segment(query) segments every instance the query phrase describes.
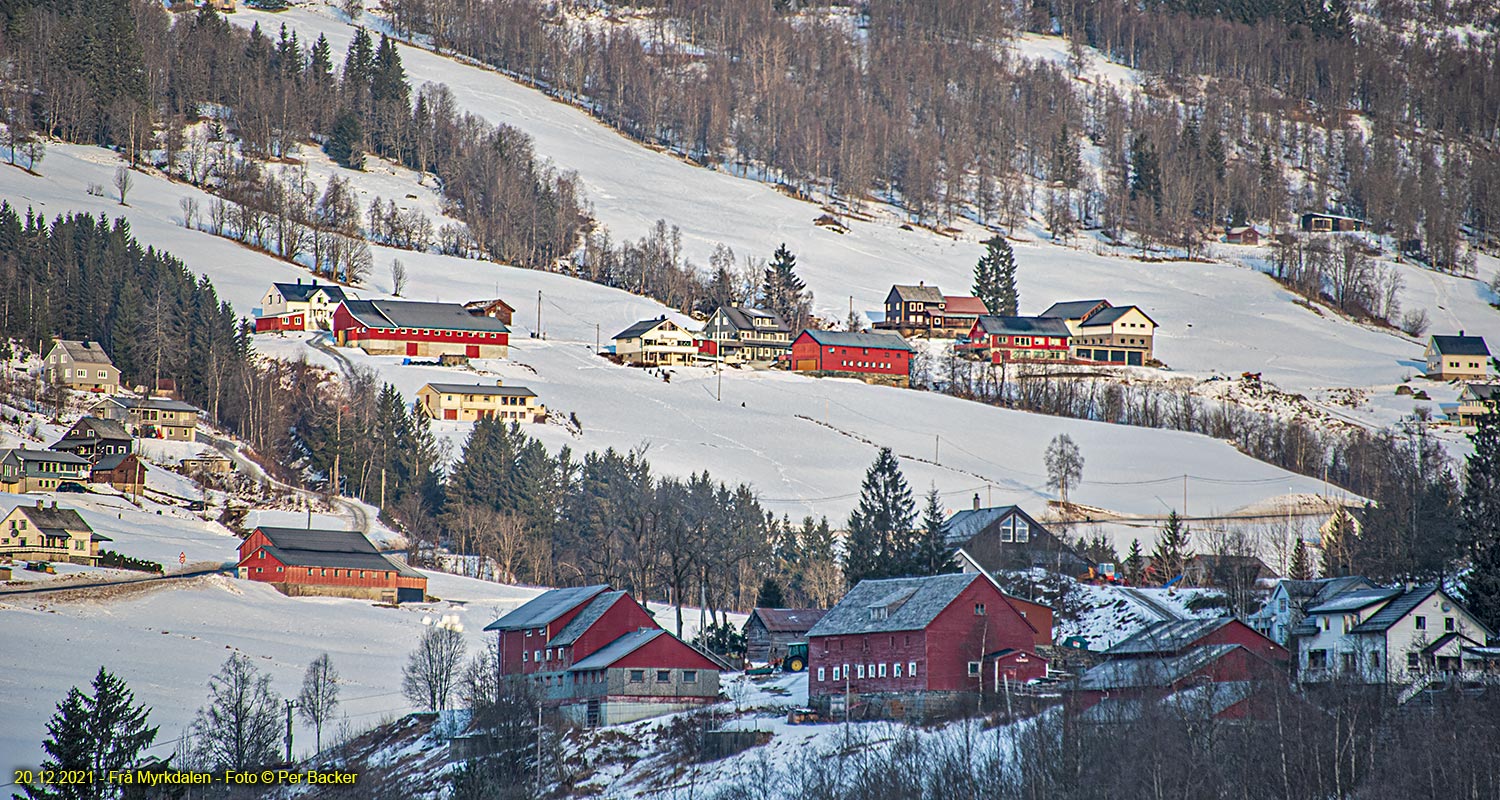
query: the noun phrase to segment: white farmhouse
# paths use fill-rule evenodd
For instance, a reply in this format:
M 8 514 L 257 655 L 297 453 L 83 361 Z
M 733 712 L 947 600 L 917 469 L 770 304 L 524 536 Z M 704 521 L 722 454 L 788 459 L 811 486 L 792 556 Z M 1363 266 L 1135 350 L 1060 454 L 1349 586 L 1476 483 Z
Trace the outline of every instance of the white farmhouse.
M 1304 683 L 1313 683 L 1341 679 L 1367 683 L 1410 684 L 1434 674 L 1449 675 L 1477 674 L 1493 663 L 1483 652 L 1495 634 L 1450 595 L 1434 583 L 1403 589 L 1365 589 L 1346 592 L 1308 610 L 1306 618 L 1292 631 L 1298 642 L 1298 675 Z

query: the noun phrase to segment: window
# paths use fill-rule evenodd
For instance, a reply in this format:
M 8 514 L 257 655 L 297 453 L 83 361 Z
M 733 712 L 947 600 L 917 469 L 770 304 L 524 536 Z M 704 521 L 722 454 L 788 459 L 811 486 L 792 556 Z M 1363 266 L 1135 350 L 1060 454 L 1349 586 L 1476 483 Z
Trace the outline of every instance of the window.
M 1426 620 L 1425 616 L 1414 616 L 1415 630 L 1426 630 Z
M 547 648 L 545 652 L 545 661 L 552 661 L 552 655 L 553 651 L 551 648 Z
M 1287 598 L 1282 598 L 1279 600 L 1278 607 L 1279 611 L 1284 612 L 1288 611 L 1288 602 Z
M 1371 670 L 1379 670 L 1379 654 L 1376 652 L 1370 652 L 1368 655 L 1368 665 Z
M 1419 654 L 1416 652 L 1408 652 L 1406 658 L 1407 670 L 1416 670 L 1420 668 Z
M 878 675 L 881 679 L 887 677 L 887 663 L 880 663 L 878 666 Z
M 1327 651 L 1324 649 L 1313 649 L 1308 652 L 1307 667 L 1313 670 L 1321 670 L 1327 668 Z
M 541 652 L 539 649 L 533 651 L 533 661 L 540 662 L 541 660 Z
M 982 603 L 976 603 L 974 607 L 974 614 L 977 616 L 986 616 L 986 606 Z
M 640 683 L 644 682 L 644 678 L 645 670 L 630 670 L 629 675 L 629 682 L 634 683 Z
M 1014 517 L 1008 517 L 1002 522 L 1001 529 L 1001 542 L 1010 542 L 1014 541 Z
M 684 670 L 682 674 L 683 683 L 697 683 L 697 678 L 698 674 L 696 670 Z
M 841 667 L 841 673 L 834 675 L 835 679 L 841 678 L 847 681 L 850 676 L 850 668 L 848 664 L 843 664 Z
M 918 667 L 916 661 L 909 661 L 908 664 L 908 675 L 911 677 L 917 677 L 918 673 Z
M 899 662 L 897 662 L 892 665 L 893 677 L 898 678 L 902 678 L 902 664 Z
M 531 629 L 527 629 L 525 636 L 530 637 L 533 635 L 533 631 Z
M 1015 542 L 1029 542 L 1029 526 L 1026 521 L 1017 519 L 1015 523 Z
M 970 661 L 968 664 L 968 675 L 972 677 L 980 675 L 980 662 L 974 661 Z
M 1445 632 L 1454 632 L 1456 629 L 1456 622 L 1454 617 L 1444 617 Z
M 1355 653 L 1346 652 L 1341 654 L 1342 658 L 1341 661 L 1343 671 L 1347 673 L 1353 672 L 1355 669 Z
M 671 681 L 671 670 L 658 670 L 656 673 L 656 681 L 659 683 L 666 683 Z
M 865 678 L 865 668 L 864 664 L 858 664 L 856 670 L 857 677 L 861 679 Z

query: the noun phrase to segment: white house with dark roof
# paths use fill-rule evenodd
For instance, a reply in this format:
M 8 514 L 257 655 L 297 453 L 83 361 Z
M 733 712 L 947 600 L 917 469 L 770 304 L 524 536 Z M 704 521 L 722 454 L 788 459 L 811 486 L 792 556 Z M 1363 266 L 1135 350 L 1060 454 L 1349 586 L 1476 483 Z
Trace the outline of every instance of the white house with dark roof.
M 524 386 L 505 386 L 498 380 L 493 384 L 427 383 L 416 394 L 416 406 L 432 419 L 452 421 L 473 422 L 482 419 L 494 419 L 527 423 L 541 421 L 546 418 L 546 407 L 540 404 L 534 391 Z
M 664 315 L 656 319 L 638 321 L 617 334 L 613 337 L 615 353 L 623 363 L 648 366 L 678 366 L 690 364 L 696 359 L 699 351 L 694 334 Z
M 1247 624 L 1284 648 L 1292 644 L 1292 630 L 1301 623 L 1309 609 L 1347 591 L 1378 588 L 1366 578 L 1354 576 L 1304 580 L 1282 579 L 1276 583 L 1264 605 L 1256 612 L 1247 617 Z
M 113 541 L 108 537 L 96 533 L 74 509 L 59 508 L 55 499 L 48 508 L 40 499 L 33 505 L 16 505 L 0 521 L 0 556 L 5 558 L 56 561 L 93 565 L 99 561 L 99 543 Z
M 317 279 L 313 278 L 310 283 L 304 283 L 300 278 L 294 283 L 274 282 L 262 298 L 256 313 L 256 332 L 295 330 L 328 329 L 336 308 L 347 299 L 342 288 L 332 284 L 319 284 Z
M 1435 583 L 1400 589 L 1366 589 L 1346 592 L 1309 609 L 1305 620 L 1292 631 L 1298 642 L 1298 671 L 1301 682 L 1324 682 L 1340 678 L 1365 683 L 1413 683 L 1426 675 L 1478 672 L 1485 668 L 1485 660 L 1465 650 L 1486 647 L 1496 634 Z
M 119 390 L 120 372 L 98 342 L 89 341 L 59 340 L 45 357 L 45 376 L 49 383 L 81 391 L 112 393 Z
M 1063 320 L 1072 334 L 1070 344 L 1073 358 L 1087 362 L 1139 366 L 1154 359 L 1154 332 L 1158 324 L 1141 309 L 1135 305 L 1113 306 L 1104 298 L 1056 302 L 1038 316 Z
M 1457 379 L 1483 381 L 1489 376 L 1491 356 L 1483 337 L 1466 335 L 1462 330 L 1458 335 L 1432 335 L 1424 353 L 1426 364 L 1425 376 L 1430 379 L 1444 381 Z

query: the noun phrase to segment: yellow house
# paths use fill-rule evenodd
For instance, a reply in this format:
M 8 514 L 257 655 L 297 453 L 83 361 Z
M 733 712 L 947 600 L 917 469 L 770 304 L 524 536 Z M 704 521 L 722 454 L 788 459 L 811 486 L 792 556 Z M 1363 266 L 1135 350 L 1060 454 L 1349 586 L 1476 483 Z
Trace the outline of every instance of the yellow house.
M 99 557 L 99 543 L 113 540 L 94 532 L 75 510 L 57 507 L 55 499 L 48 508 L 39 499 L 35 505 L 20 505 L 13 508 L 0 522 L 0 558 L 58 561 L 95 565 Z
M 657 319 L 645 320 L 636 323 L 613 337 L 616 355 L 625 363 L 651 366 L 660 365 L 688 365 L 697 358 L 698 350 L 693 333 L 684 329 L 664 316 Z
M 120 373 L 98 342 L 85 341 L 59 340 L 49 352 L 45 359 L 47 380 L 52 384 L 65 386 L 73 390 L 112 393 L 119 391 Z
M 1489 374 L 1490 355 L 1483 337 L 1465 335 L 1461 330 L 1458 336 L 1432 335 L 1425 352 L 1426 377 L 1436 380 L 1471 379 L 1484 380 Z
M 497 380 L 494 385 L 472 384 L 427 383 L 417 393 L 417 406 L 432 419 L 469 422 L 490 418 L 508 421 L 531 422 L 544 420 L 546 408 L 538 402 L 536 394 L 528 388 L 519 386 L 505 387 Z
M 1069 342 L 1073 358 L 1088 362 L 1140 366 L 1154 360 L 1154 332 L 1158 324 L 1139 307 L 1131 305 L 1117 307 L 1102 299 L 1057 302 L 1041 313 L 1040 317 L 1064 320 L 1072 336 Z

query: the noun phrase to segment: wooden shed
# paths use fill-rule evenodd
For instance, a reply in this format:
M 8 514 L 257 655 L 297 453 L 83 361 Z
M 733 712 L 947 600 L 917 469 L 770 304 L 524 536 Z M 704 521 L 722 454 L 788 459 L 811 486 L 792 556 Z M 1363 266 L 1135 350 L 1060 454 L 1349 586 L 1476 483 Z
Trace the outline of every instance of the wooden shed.
M 747 620 L 743 630 L 745 636 L 747 661 L 753 663 L 768 663 L 786 656 L 788 645 L 807 641 L 807 633 L 827 612 L 823 609 L 789 609 L 755 608 Z

